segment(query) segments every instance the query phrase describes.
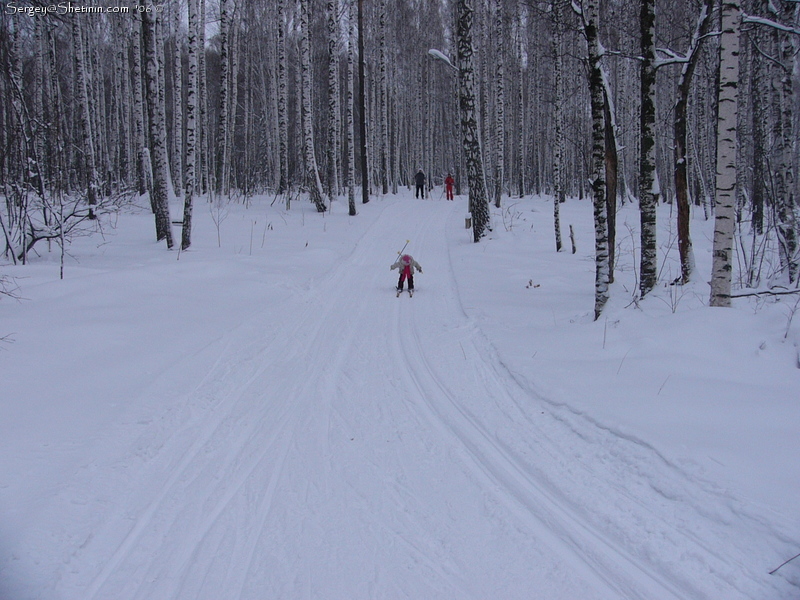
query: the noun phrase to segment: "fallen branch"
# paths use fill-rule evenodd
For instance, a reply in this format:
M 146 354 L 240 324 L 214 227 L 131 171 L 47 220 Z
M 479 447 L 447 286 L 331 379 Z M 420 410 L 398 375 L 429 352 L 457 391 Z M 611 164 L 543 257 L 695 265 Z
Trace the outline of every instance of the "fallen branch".
M 780 291 L 770 290 L 758 291 L 742 293 L 731 294 L 731 298 L 735 298 L 753 296 L 769 295 L 774 296 L 778 296 L 796 294 L 800 293 L 800 289 L 796 289 L 792 290 L 786 290 Z

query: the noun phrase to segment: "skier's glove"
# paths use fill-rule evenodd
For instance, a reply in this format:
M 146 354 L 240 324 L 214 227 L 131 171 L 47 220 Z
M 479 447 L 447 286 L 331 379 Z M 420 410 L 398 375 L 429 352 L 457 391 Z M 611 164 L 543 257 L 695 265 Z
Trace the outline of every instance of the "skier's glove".
M 423 272 L 422 268 L 417 269 L 419 270 L 419 273 L 423 273 Z

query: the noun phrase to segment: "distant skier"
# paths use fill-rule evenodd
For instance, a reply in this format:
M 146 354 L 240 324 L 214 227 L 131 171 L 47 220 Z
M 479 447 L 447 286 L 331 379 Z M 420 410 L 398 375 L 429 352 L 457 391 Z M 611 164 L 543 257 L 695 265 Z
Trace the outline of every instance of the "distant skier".
M 414 286 L 414 281 L 413 274 L 415 269 L 422 274 L 422 268 L 418 262 L 409 254 L 402 254 L 394 264 L 390 266 L 390 270 L 399 269 L 400 274 L 397 286 L 397 297 L 403 291 L 404 283 L 408 279 L 408 285 L 409 295 L 413 296 Z
M 415 175 L 416 192 L 415 197 L 424 199 L 425 175 L 421 168 Z
M 451 174 L 449 172 L 444 182 L 445 183 L 446 197 L 447 200 L 454 200 L 453 191 L 454 180 Z

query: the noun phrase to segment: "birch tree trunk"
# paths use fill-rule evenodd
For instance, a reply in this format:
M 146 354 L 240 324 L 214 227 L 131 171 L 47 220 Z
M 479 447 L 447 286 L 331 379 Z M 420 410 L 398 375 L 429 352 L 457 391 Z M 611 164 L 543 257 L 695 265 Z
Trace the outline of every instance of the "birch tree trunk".
M 199 45 L 198 34 L 199 17 L 198 0 L 188 0 L 188 69 L 186 87 L 186 148 L 184 202 L 181 249 L 185 250 L 189 248 L 191 244 L 193 201 L 195 190 L 196 175 L 195 170 L 197 153 L 196 118 L 198 106 L 197 90 Z
M 228 56 L 229 52 L 228 38 L 229 34 L 229 23 L 228 0 L 219 0 L 219 12 L 220 18 L 219 33 L 220 55 L 220 75 L 219 108 L 216 154 L 215 185 L 215 192 L 221 195 L 228 192 L 224 187 L 225 181 L 225 174 L 228 168 L 227 140 L 228 136 L 228 108 L 229 64 Z
M 180 25 L 181 11 L 174 8 L 174 46 L 173 69 L 173 162 L 171 170 L 176 197 L 180 197 L 182 193 L 183 177 L 183 138 L 182 131 L 183 127 L 182 70 L 182 46 L 180 32 Z
M 151 12 L 142 12 L 142 34 L 145 56 L 149 130 L 153 162 L 153 188 L 151 193 L 154 210 L 157 241 L 165 240 L 167 246 L 170 250 L 173 245 L 169 209 L 168 186 L 168 168 L 166 140 L 164 98 L 159 93 L 159 73 L 156 23 L 156 15 Z
M 289 184 L 288 177 L 288 116 L 287 107 L 288 95 L 287 72 L 285 0 L 277 0 L 277 70 L 278 80 L 277 109 L 278 131 L 279 161 L 279 175 L 278 194 L 286 194 L 286 206 L 289 210 L 289 197 L 287 193 Z
M 736 157 L 737 91 L 739 64 L 738 60 L 739 44 L 740 5 L 738 0 L 722 0 L 722 25 L 720 45 L 719 113 L 717 126 L 716 191 L 715 228 L 713 242 L 710 305 L 716 307 L 731 307 L 731 297 L 733 259 L 732 255 L 735 224 L 735 188 L 736 178 L 735 165 Z
M 346 116 L 347 128 L 347 165 L 346 169 L 348 201 L 348 212 L 350 216 L 356 215 L 355 191 L 355 159 L 354 110 L 354 59 L 356 42 L 355 37 L 355 22 L 356 18 L 354 4 L 354 0 L 348 0 L 348 39 L 347 72 Z
M 304 147 L 306 166 L 306 178 L 311 200 L 314 204 L 318 212 L 325 212 L 326 208 L 322 186 L 315 156 L 312 99 L 312 84 L 310 54 L 309 25 L 309 0 L 300 0 L 301 12 L 300 22 L 301 26 L 301 68 L 302 90 L 303 126 Z
M 87 200 L 89 207 L 89 219 L 95 218 L 93 207 L 97 202 L 97 176 L 94 145 L 88 93 L 88 77 L 85 62 L 85 56 L 81 28 L 82 19 L 74 18 L 72 22 L 72 29 L 75 59 L 75 64 L 77 81 L 76 86 L 78 106 L 80 113 L 80 119 L 84 156 L 85 181 L 87 188 Z
M 134 140 L 136 156 L 136 165 L 139 195 L 149 193 L 151 200 L 151 209 L 155 212 L 152 193 L 152 171 L 149 153 L 146 143 L 144 117 L 144 104 L 142 86 L 143 80 L 142 67 L 141 38 L 143 25 L 133 29 L 131 45 L 134 110 Z
M 199 47 L 198 66 L 198 81 L 199 117 L 197 125 L 197 138 L 199 173 L 197 179 L 200 185 L 199 192 L 203 194 L 207 193 L 211 186 L 209 181 L 210 177 L 211 162 L 208 107 L 207 78 L 205 51 L 206 0 L 199 0 L 200 18 L 198 28 Z
M 339 133 L 341 126 L 339 100 L 339 70 L 338 47 L 339 30 L 338 7 L 338 2 L 334 0 L 327 0 L 328 51 L 328 103 L 329 113 L 327 155 L 327 183 L 331 202 L 338 196 L 340 187 L 339 182 Z
M 497 208 L 501 208 L 501 200 L 504 183 L 505 159 L 505 87 L 504 70 L 505 34 L 503 14 L 503 7 L 504 3 L 499 0 L 494 0 L 495 31 L 497 35 L 497 41 L 495 45 L 496 58 L 495 83 L 495 90 L 496 94 L 495 103 L 496 120 L 495 125 L 495 134 L 494 201 Z
M 586 21 L 584 27 L 588 49 L 589 75 L 589 88 L 591 100 L 592 135 L 591 174 L 590 182 L 593 196 L 595 235 L 595 303 L 594 312 L 596 321 L 600 316 L 609 296 L 609 259 L 606 200 L 606 185 L 604 175 L 605 151 L 605 131 L 603 85 L 600 61 L 601 57 L 601 47 L 598 37 L 598 27 L 599 13 L 598 0 L 588 0 L 586 6 Z
M 378 117 L 380 132 L 380 175 L 383 195 L 389 194 L 389 149 L 388 126 L 388 109 L 387 105 L 388 97 L 386 40 L 386 0 L 380 0 L 378 9 L 379 13 L 378 33 L 379 57 L 379 79 L 378 83 L 379 95 L 378 109 L 379 113 Z
M 239 18 L 239 11 L 235 9 L 230 19 L 229 30 L 229 58 L 230 62 L 228 116 L 225 138 L 225 153 L 227 166 L 223 171 L 223 188 L 227 196 L 231 187 L 231 179 L 235 174 L 233 154 L 233 138 L 235 134 L 239 101 L 238 97 L 240 69 L 239 56 L 239 39 L 240 35 Z M 235 178 L 234 186 L 238 185 Z
M 565 201 L 564 176 L 564 157 L 565 153 L 564 116 L 565 95 L 563 70 L 564 66 L 563 36 L 564 30 L 564 6 L 562 1 L 557 0 L 553 5 L 555 19 L 553 40 L 554 62 L 555 95 L 554 118 L 554 133 L 555 137 L 553 161 L 554 207 L 554 223 L 556 250 L 559 253 L 562 249 L 562 241 L 560 225 L 560 204 Z
M 643 298 L 655 286 L 657 281 L 657 249 L 656 226 L 657 197 L 655 187 L 655 86 L 656 81 L 655 60 L 655 0 L 640 0 L 640 34 L 642 59 L 640 65 L 640 154 L 639 177 L 640 233 L 641 254 L 640 269 L 640 293 Z
M 489 222 L 489 212 L 477 120 L 473 63 L 472 26 L 474 13 L 472 0 L 457 0 L 457 27 L 456 25 L 459 78 L 459 100 L 462 132 L 469 191 L 469 205 L 472 216 L 473 240 L 476 244 L 484 234 Z
M 358 65 L 360 86 L 359 91 L 360 131 L 361 159 L 360 157 L 361 168 L 362 188 L 362 203 L 369 203 L 369 180 L 367 146 L 366 109 L 366 85 L 365 62 L 363 10 L 363 0 L 358 0 Z

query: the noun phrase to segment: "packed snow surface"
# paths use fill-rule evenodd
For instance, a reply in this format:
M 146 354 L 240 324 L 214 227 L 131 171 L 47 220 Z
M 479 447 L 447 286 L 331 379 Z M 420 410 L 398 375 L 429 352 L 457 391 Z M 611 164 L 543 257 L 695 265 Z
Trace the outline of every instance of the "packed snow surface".
M 414 200 L 409 192 L 374 199 L 351 218 L 340 200 L 323 216 L 300 202 L 288 210 L 264 196 L 245 204 L 196 204 L 193 247 L 182 254 L 154 243 L 152 217 L 142 210 L 103 217 L 93 235 L 73 240 L 66 258 L 64 280 L 58 280 L 58 250 L 41 247 L 29 265 L 1 267 L 19 286 L 19 299 L 0 302 L 0 598 L 5 600 L 328 599 L 779 600 L 800 597 L 800 558 L 768 574 L 800 550 L 800 379 L 796 296 L 740 298 L 732 309 L 707 308 L 711 224 L 697 215 L 692 224 L 699 275 L 688 287 L 664 286 L 678 273 L 669 207 L 660 208 L 660 287 L 636 302 L 636 207 L 624 206 L 619 215 L 619 263 L 611 301 L 599 321 L 593 318 L 594 249 L 591 204 L 573 199 L 561 207 L 566 251 L 555 252 L 550 198 L 505 199 L 503 209 L 493 208 L 493 229 L 478 245 L 464 228 L 466 198 L 439 202 L 436 189 L 429 200 Z M 388 270 L 404 243 L 425 272 L 415 275 L 417 294 L 394 296 L 397 271 Z M 574 226 L 577 253 L 571 253 L 567 225 Z

